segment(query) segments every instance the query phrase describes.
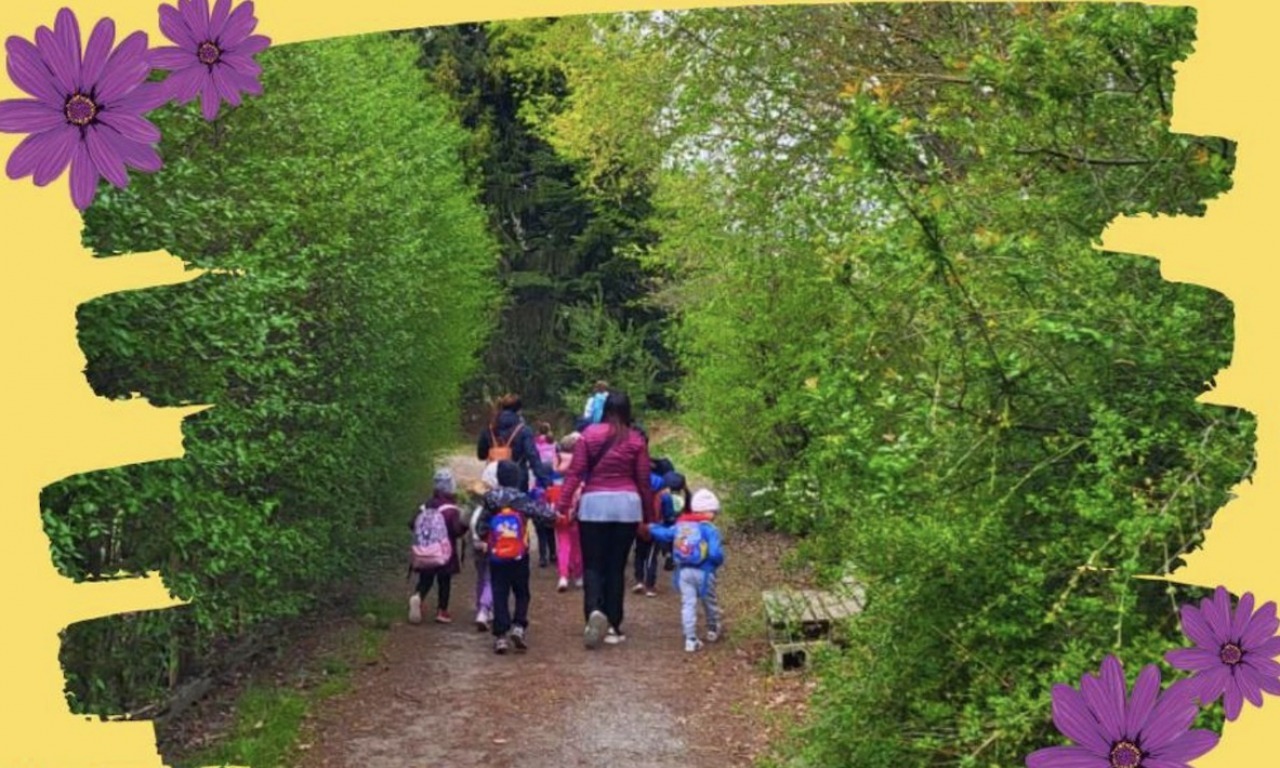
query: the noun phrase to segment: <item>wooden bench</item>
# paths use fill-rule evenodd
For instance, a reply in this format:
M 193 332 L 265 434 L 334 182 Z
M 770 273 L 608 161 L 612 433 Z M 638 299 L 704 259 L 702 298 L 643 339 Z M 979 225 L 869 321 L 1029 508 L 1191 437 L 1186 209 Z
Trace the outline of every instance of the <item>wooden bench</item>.
M 861 612 L 864 605 L 865 596 L 860 586 L 854 585 L 847 595 L 811 590 L 784 590 L 763 592 L 763 601 L 769 642 L 773 650 L 775 671 L 789 671 L 807 668 L 814 650 L 833 643 L 843 643 L 842 630 L 845 620 Z

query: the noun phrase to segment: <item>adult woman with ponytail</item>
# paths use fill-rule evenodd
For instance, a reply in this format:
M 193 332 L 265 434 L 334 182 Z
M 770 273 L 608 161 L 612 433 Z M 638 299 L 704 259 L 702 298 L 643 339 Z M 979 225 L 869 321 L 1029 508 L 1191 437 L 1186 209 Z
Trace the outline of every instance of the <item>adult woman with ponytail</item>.
M 574 514 L 573 498 L 580 485 L 582 494 L 576 512 L 580 533 L 584 571 L 584 645 L 595 649 L 600 643 L 617 644 L 626 640 L 622 628 L 624 610 L 626 563 L 640 524 L 652 518 L 653 498 L 650 482 L 650 460 L 645 439 L 633 425 L 630 398 L 623 392 L 611 391 L 605 401 L 602 422 L 585 427 L 575 446 L 560 496 L 558 513 L 567 516 Z

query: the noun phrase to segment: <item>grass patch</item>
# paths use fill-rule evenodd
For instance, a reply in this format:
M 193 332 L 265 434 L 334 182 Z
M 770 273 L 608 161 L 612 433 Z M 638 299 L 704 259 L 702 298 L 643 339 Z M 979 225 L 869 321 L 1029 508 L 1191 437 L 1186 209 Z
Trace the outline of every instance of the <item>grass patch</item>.
M 178 764 L 186 768 L 202 768 L 214 766 L 250 766 L 254 768 L 282 768 L 292 764 L 297 755 L 297 747 L 306 714 L 326 699 L 343 694 L 351 689 L 353 671 L 357 666 L 376 662 L 381 656 L 387 630 L 400 618 L 401 604 L 384 598 L 364 596 L 356 603 L 361 625 L 345 636 L 339 653 L 324 656 L 309 663 L 303 676 L 317 679 L 304 690 L 285 685 L 256 684 L 247 689 L 236 702 L 234 723 L 229 733 L 215 745 Z
M 228 738 L 207 752 L 192 758 L 190 766 L 217 766 L 236 765 L 257 768 L 277 768 L 288 764 L 303 720 L 314 697 L 297 691 L 270 687 L 254 687 L 246 691 L 238 701 L 235 724 Z

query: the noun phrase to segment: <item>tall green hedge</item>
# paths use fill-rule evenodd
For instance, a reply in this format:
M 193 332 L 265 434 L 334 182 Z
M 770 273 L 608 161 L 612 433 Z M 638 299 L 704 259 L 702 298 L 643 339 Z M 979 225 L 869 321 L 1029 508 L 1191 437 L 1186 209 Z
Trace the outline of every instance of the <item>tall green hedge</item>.
M 68 632 L 63 654 L 74 709 L 110 713 L 144 704 L 202 664 L 209 652 L 266 620 L 294 615 L 323 600 L 331 586 L 351 579 L 368 529 L 402 518 L 409 502 L 429 485 L 431 455 L 452 443 L 458 422 L 458 394 L 491 330 L 496 252 L 476 190 L 467 186 L 460 158 L 467 136 L 450 118 L 448 100 L 426 83 L 413 42 L 383 35 L 273 48 L 262 55 L 264 93 L 208 124 L 194 106 L 167 108 L 152 116 L 163 134 L 164 169 L 152 176 L 138 176 L 126 190 L 104 189 L 85 217 L 85 242 L 102 256 L 162 248 L 209 273 L 183 286 L 111 295 L 86 304 L 78 315 L 93 390 L 112 399 L 139 392 L 158 404 L 211 403 L 216 407 L 186 420 L 186 459 L 125 467 L 71 478 L 45 490 L 44 517 L 58 568 L 79 580 L 159 568 L 173 592 L 193 601 L 189 607 L 78 624 Z

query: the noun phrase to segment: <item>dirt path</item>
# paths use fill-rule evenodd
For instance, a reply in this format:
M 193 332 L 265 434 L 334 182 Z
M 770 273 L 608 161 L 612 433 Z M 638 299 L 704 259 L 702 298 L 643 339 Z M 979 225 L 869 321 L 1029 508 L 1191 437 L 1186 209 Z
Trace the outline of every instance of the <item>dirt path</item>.
M 434 590 L 424 605 L 424 624 L 414 626 L 401 619 L 389 631 L 382 662 L 358 672 L 351 691 L 332 700 L 310 722 L 302 740 L 309 744 L 299 766 L 394 768 L 467 768 L 474 766 L 585 768 L 614 765 L 632 768 L 693 768 L 750 765 L 778 724 L 775 710 L 803 707 L 804 684 L 796 679 L 770 678 L 761 668 L 763 653 L 757 642 L 734 639 L 735 610 L 750 610 L 750 595 L 759 595 L 748 568 L 726 568 L 722 591 L 731 637 L 696 654 L 684 654 L 679 623 L 679 600 L 668 579 L 660 578 L 658 598 L 627 594 L 624 644 L 587 651 L 582 646 L 582 596 L 579 589 L 557 594 L 555 568 L 533 568 L 528 653 L 495 656 L 490 635 L 477 631 L 472 623 L 475 575 L 469 559 L 454 584 L 451 608 L 456 623 L 448 626 L 428 622 L 436 607 Z M 475 480 L 480 466 L 466 455 L 450 459 L 461 485 Z M 411 586 L 402 578 L 388 578 L 385 595 L 407 604 Z

